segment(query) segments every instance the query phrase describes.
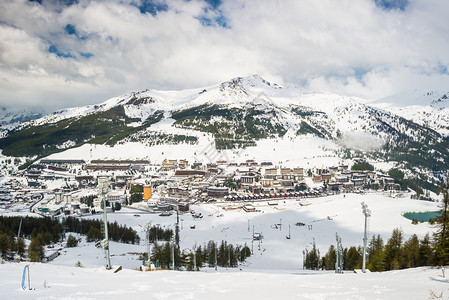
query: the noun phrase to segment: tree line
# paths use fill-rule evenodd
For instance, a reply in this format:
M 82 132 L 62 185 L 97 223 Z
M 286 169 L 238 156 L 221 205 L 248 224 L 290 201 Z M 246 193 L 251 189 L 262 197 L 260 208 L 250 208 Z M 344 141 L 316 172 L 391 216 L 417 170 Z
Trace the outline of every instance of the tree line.
M 69 217 L 62 220 L 54 219 L 47 217 L 40 218 L 26 217 L 12 217 L 0 216 L 0 248 L 1 258 L 9 260 L 17 259 L 21 260 L 27 258 L 33 261 L 39 262 L 45 260 L 45 245 L 57 243 L 63 241 L 65 237 L 65 232 L 73 232 L 85 235 L 87 242 L 98 241 L 104 238 L 102 227 L 104 222 L 97 220 L 88 220 Z M 139 243 L 140 239 L 136 231 L 130 227 L 122 226 L 115 222 L 113 223 L 108 223 L 109 240 L 125 243 Z M 25 239 L 31 240 L 27 250 Z
M 435 218 L 436 231 L 432 236 L 428 233 L 421 239 L 414 233 L 408 240 L 404 240 L 402 229 L 394 229 L 389 239 L 385 243 L 380 235 L 373 236 L 370 241 L 367 250 L 367 258 L 366 267 L 372 271 L 385 271 L 424 266 L 449 265 L 449 183 L 447 180 L 440 188 L 443 198 L 440 215 Z M 335 270 L 336 250 L 332 244 L 322 259 L 314 243 L 312 250 L 305 253 L 304 268 L 311 269 L 318 269 Z M 345 248 L 342 253 L 344 270 L 351 270 L 362 267 L 362 263 L 363 251 L 362 247 L 351 246 L 350 248 Z
M 390 238 L 385 243 L 380 235 L 373 235 L 367 248 L 367 255 L 366 268 L 372 271 L 385 271 L 417 267 L 422 266 L 437 265 L 439 262 L 435 254 L 435 245 L 433 245 L 429 234 L 427 234 L 420 241 L 415 233 L 408 240 L 404 240 L 402 229 L 394 229 Z M 305 269 L 312 269 L 335 270 L 336 266 L 337 251 L 335 246 L 331 245 L 325 255 L 321 257 L 314 244 L 312 250 L 306 253 L 304 265 Z M 344 248 L 342 252 L 343 270 L 362 269 L 363 251 L 363 247 L 359 247 L 352 246 L 348 248 Z
M 225 267 L 234 268 L 238 266 L 239 262 L 241 263 L 245 261 L 247 257 L 251 256 L 251 251 L 247 245 L 235 245 L 231 244 L 226 241 L 222 241 L 220 245 L 213 241 L 210 241 L 203 246 L 199 246 L 192 251 L 182 251 L 174 244 L 169 242 L 161 243 L 162 244 L 155 242 L 152 251 L 150 259 L 153 263 L 159 267 L 168 269 L 172 267 L 172 251 L 174 251 L 175 268 L 185 268 L 188 270 L 194 270 L 195 265 L 197 270 L 205 266 L 212 267 L 216 265 L 220 267 Z M 142 259 L 147 260 L 146 253 Z

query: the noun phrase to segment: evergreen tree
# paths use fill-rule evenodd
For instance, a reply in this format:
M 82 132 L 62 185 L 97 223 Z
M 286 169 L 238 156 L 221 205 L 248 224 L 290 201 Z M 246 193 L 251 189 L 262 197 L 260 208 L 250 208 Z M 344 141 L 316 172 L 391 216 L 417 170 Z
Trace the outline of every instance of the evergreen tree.
M 6 258 L 7 255 L 9 250 L 11 249 L 11 245 L 9 237 L 7 233 L 2 233 L 0 236 L 0 248 L 1 256 L 2 258 Z
M 413 268 L 419 266 L 419 248 L 420 250 L 419 240 L 416 234 L 414 234 L 404 243 L 402 251 L 402 258 L 401 265 L 400 263 L 401 268 Z
M 335 270 L 336 262 L 336 250 L 334 246 L 335 245 L 331 245 L 328 250 L 324 257 L 322 259 L 322 268 L 328 270 Z
M 224 241 L 222 241 L 218 250 L 217 256 L 218 266 L 223 267 L 227 267 L 228 265 L 228 258 L 227 243 Z
M 215 257 L 216 245 L 214 241 L 209 241 L 208 245 L 207 246 L 207 258 L 208 256 L 207 262 L 210 268 L 215 266 Z
M 78 245 L 78 241 L 74 236 L 70 234 L 67 239 L 66 246 L 69 247 L 76 247 Z
M 432 264 L 433 252 L 429 234 L 428 232 L 420 242 L 419 251 L 419 263 L 418 261 L 419 266 L 428 266 Z
M 239 254 L 239 260 L 240 262 L 244 262 L 246 259 L 246 258 L 251 256 L 251 251 L 249 247 L 246 244 L 240 249 Z
M 40 234 L 36 237 L 32 238 L 32 239 L 28 248 L 28 255 L 30 259 L 30 261 L 35 262 L 41 262 L 45 257 L 45 250 L 42 242 L 42 238 Z
M 204 265 L 203 251 L 201 246 L 199 246 L 196 250 L 196 264 L 197 268 L 202 268 Z
M 385 269 L 385 258 L 384 243 L 382 237 L 379 235 L 373 236 L 369 244 L 368 251 L 368 259 L 367 266 L 369 270 L 374 271 L 384 271 Z
M 18 237 L 15 243 L 15 250 L 17 254 L 18 254 L 20 258 L 24 257 L 26 250 L 26 246 L 24 241 L 23 238 L 19 237 Z
M 440 191 L 443 195 L 443 199 L 441 209 L 441 214 L 436 219 L 438 230 L 435 235 L 435 250 L 436 260 L 437 264 L 444 265 L 449 264 L 449 176 L 445 183 L 440 187 Z
M 355 246 L 351 246 L 347 251 L 344 267 L 347 270 L 353 270 L 361 267 L 362 261 L 362 256 Z
M 385 255 L 386 269 L 389 270 L 396 270 L 400 268 L 400 264 L 402 253 L 401 254 L 402 250 L 403 235 L 402 230 L 395 228 L 397 229 L 394 229 L 391 236 L 387 242 L 386 246 L 385 247 Z
M 306 269 L 317 270 L 319 267 L 319 262 L 320 260 L 318 251 L 316 248 L 315 241 L 313 244 L 312 250 L 306 252 L 305 263 L 305 265 L 304 263 Z
M 104 237 L 103 236 L 100 230 L 97 228 L 93 226 L 90 226 L 89 230 L 87 233 L 86 238 L 87 242 L 99 241 L 100 240 Z

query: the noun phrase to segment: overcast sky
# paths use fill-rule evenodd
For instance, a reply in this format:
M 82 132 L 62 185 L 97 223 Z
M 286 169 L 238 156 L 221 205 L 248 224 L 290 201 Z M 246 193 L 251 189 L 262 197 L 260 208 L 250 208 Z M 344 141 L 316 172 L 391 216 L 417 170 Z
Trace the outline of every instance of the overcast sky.
M 39 107 L 48 111 L 60 108 L 99 103 L 111 97 L 148 88 L 174 90 L 207 86 L 225 81 L 234 77 L 256 74 L 284 86 L 298 86 L 314 90 L 324 90 L 346 95 L 374 99 L 417 88 L 449 90 L 449 1 L 444 0 L 191 0 L 0 0 L 0 106 Z

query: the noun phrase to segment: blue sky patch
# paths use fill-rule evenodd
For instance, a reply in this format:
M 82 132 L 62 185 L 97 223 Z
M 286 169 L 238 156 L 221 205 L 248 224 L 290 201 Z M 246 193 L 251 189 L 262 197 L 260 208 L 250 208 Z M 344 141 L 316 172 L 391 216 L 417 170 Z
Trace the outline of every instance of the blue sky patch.
M 168 10 L 168 6 L 165 2 L 158 0 L 143 0 L 138 3 L 138 4 L 133 2 L 132 5 L 136 6 L 140 11 L 142 14 L 149 13 L 154 16 L 156 16 L 158 12 L 162 11 L 166 11 Z
M 70 35 L 77 35 L 77 32 L 75 26 L 71 24 L 67 24 L 65 28 L 64 28 L 66 32 Z
M 219 0 L 205 0 L 205 1 L 208 5 L 208 7 L 204 9 L 204 15 L 202 16 L 197 18 L 203 26 L 217 26 L 225 28 L 229 28 L 226 17 L 224 15 L 220 8 L 219 8 L 223 1 Z M 212 14 L 208 13 L 210 12 L 214 12 Z
M 84 53 L 85 52 L 80 52 L 80 54 L 82 57 L 89 58 L 95 55 L 93 55 L 93 54 L 88 52 Z
M 408 4 L 408 0 L 374 0 L 375 3 L 377 7 L 387 10 L 399 9 L 400 10 L 404 11 L 406 8 Z
M 70 53 L 66 53 L 59 50 L 55 45 L 51 45 L 48 50 L 49 53 L 52 53 L 58 56 L 58 57 L 69 58 L 74 58 L 74 56 Z

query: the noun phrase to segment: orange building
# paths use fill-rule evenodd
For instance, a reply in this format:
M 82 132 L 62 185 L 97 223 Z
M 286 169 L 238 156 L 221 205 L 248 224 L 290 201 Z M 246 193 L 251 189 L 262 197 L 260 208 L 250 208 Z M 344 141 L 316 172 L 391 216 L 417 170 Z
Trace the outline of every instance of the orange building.
M 147 200 L 151 198 L 152 194 L 152 190 L 151 186 L 145 186 L 143 187 L 144 195 L 144 200 Z

